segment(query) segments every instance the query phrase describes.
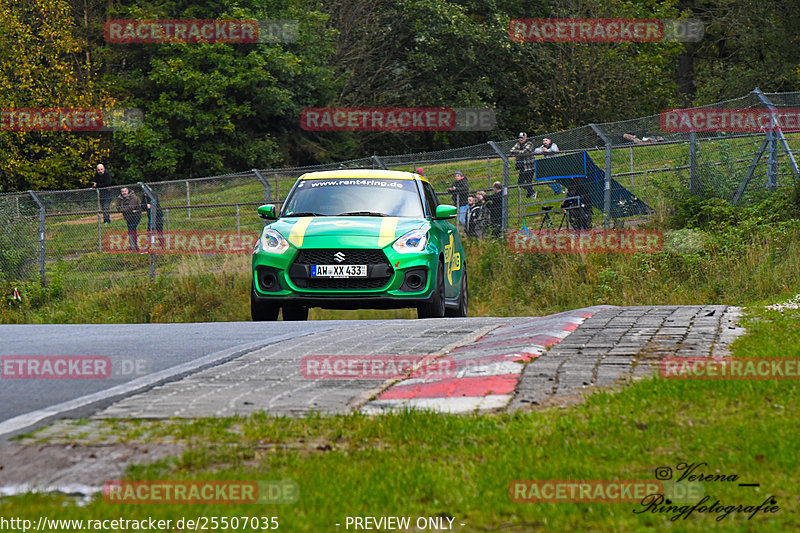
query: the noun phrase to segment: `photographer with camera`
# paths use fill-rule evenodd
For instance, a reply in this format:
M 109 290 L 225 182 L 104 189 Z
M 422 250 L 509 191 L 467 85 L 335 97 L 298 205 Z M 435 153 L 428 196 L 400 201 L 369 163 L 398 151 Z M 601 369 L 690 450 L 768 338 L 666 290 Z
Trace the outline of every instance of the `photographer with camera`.
M 519 172 L 518 184 L 522 186 L 526 191 L 526 197 L 535 199 L 537 195 L 533 188 L 532 184 L 534 175 L 534 158 L 535 148 L 529 140 L 525 132 L 518 133 L 518 141 L 510 151 L 510 156 L 516 157 L 515 167 Z
M 568 217 L 570 226 L 575 230 L 587 230 L 592 228 L 592 207 L 589 194 L 585 194 L 584 188 L 572 181 L 568 186 L 566 194 L 567 198 L 562 203 L 561 207 L 566 210 Z

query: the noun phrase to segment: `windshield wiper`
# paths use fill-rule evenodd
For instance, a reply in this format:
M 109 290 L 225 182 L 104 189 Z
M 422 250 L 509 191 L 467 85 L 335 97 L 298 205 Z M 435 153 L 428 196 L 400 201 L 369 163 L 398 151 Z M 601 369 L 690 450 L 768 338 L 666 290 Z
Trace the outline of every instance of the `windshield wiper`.
M 329 216 L 321 213 L 309 212 L 295 212 L 285 215 L 287 217 L 297 217 L 316 216 Z
M 390 215 L 384 213 L 367 211 L 353 211 L 351 212 L 346 212 L 338 214 L 337 216 L 374 216 L 385 217 Z

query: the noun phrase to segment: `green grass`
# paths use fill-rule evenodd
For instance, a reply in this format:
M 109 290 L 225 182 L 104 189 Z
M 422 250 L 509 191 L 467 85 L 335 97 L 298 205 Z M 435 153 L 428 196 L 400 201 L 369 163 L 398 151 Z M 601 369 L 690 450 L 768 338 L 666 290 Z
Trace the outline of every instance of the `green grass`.
M 465 531 L 528 531 L 532 530 L 627 531 L 673 530 L 678 531 L 790 531 L 800 526 L 796 511 L 799 502 L 797 474 L 799 448 L 797 411 L 800 405 L 796 381 L 721 382 L 715 381 L 677 381 L 652 378 L 631 384 L 618 392 L 598 391 L 578 406 L 514 414 L 478 416 L 449 416 L 426 413 L 404 413 L 373 417 L 358 415 L 301 419 L 272 418 L 264 415 L 188 421 L 108 421 L 109 428 L 121 438 L 149 442 L 174 439 L 189 446 L 180 458 L 129 469 L 128 479 L 295 480 L 301 489 L 298 502 L 287 505 L 118 505 L 97 498 L 81 508 L 56 495 L 32 495 L 4 499 L 0 505 L 3 515 L 36 519 L 41 514 L 59 518 L 176 518 L 182 516 L 280 516 L 281 531 L 336 531 L 334 524 L 354 515 L 434 516 L 443 512 L 466 524 Z M 733 482 L 704 482 L 703 493 L 728 505 L 755 505 L 774 495 L 780 510 L 771 516 L 759 515 L 749 521 L 741 515 L 714 520 L 718 516 L 696 513 L 687 520 L 669 521 L 669 515 L 632 512 L 641 505 L 628 503 L 514 503 L 508 496 L 509 483 L 518 479 L 632 479 L 653 480 L 655 467 L 707 462 L 701 469 L 706 474 L 736 474 L 740 483 L 761 483 L 759 488 L 740 487 Z M 765 319 L 747 321 L 748 335 L 734 343 L 735 356 L 800 358 L 800 320 L 790 314 L 756 312 Z

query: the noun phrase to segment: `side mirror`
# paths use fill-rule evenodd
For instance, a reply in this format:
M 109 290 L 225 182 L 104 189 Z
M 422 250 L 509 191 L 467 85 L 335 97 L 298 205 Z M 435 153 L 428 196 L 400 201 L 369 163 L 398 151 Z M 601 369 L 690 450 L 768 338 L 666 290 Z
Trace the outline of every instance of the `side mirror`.
M 439 219 L 443 219 L 454 218 L 457 214 L 457 207 L 450 205 L 443 204 L 438 206 L 437 205 L 434 218 Z
M 276 211 L 275 205 L 272 204 L 263 205 L 257 208 L 257 213 L 258 211 L 258 216 L 264 219 L 271 220 L 276 220 L 278 217 Z

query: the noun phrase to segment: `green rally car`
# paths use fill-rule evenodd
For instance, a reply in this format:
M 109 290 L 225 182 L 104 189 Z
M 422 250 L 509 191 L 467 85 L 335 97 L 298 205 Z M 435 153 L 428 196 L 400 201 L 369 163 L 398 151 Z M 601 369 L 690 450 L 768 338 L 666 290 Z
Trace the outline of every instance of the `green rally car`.
M 254 321 L 277 320 L 281 308 L 284 320 L 306 320 L 311 307 L 342 309 L 371 308 L 417 308 L 419 318 L 467 315 L 468 291 L 464 251 L 456 227 L 451 223 L 457 209 L 450 205 L 439 205 L 433 188 L 426 178 L 410 172 L 375 170 L 342 170 L 309 173 L 299 177 L 278 213 L 274 204 L 258 207 L 258 215 L 269 221 L 255 247 L 252 258 L 251 316 Z

